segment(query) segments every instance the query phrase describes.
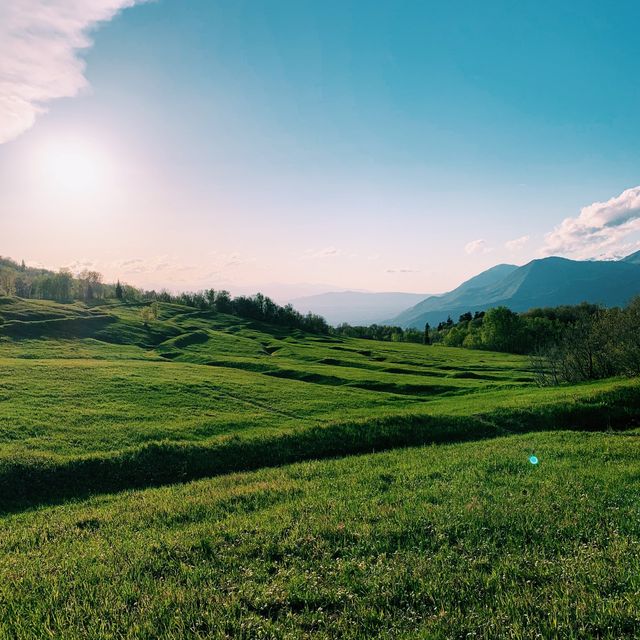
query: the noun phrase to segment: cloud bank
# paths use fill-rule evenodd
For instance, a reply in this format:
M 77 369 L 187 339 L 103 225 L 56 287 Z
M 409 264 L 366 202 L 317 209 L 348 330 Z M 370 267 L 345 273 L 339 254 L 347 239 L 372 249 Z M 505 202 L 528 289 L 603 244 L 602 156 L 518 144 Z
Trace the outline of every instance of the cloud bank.
M 542 249 L 543 255 L 570 255 L 579 259 L 594 258 L 607 258 L 618 257 L 628 251 L 632 245 L 627 243 L 628 236 L 640 230 L 640 186 L 629 189 L 605 202 L 595 202 L 581 209 L 580 213 L 577 217 L 567 218 L 551 232 L 545 236 L 545 243 Z
M 470 255 L 481 253 L 489 253 L 492 249 L 487 246 L 486 240 L 482 239 L 478 239 L 467 243 L 464 248 L 465 252 Z
M 341 250 L 333 246 L 330 246 L 319 249 L 308 250 L 304 253 L 304 257 L 309 258 L 315 259 L 319 259 L 339 257 L 345 254 Z
M 525 246 L 529 240 L 529 236 L 527 235 L 511 240 L 507 241 L 505 244 L 506 249 L 511 252 L 517 252 L 521 250 Z
M 59 98 L 75 96 L 89 85 L 84 74 L 85 64 L 80 53 L 92 45 L 90 33 L 99 23 L 111 20 L 119 11 L 145 0 L 0 0 L 0 144 L 10 141 L 32 127 L 37 117 L 46 111 L 46 105 L 51 101 Z

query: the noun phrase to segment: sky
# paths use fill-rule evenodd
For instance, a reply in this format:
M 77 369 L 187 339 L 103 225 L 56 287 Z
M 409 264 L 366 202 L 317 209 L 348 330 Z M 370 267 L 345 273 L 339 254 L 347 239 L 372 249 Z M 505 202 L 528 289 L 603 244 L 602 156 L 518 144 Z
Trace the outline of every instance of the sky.
M 498 262 L 521 264 L 552 254 L 578 259 L 613 259 L 640 249 L 640 40 L 637 36 L 640 6 L 636 0 L 612 4 L 590 1 L 436 1 L 292 0 L 0 0 L 0 255 L 51 268 L 94 269 L 137 286 L 172 289 L 226 288 L 237 294 L 261 291 L 280 299 L 331 290 L 442 292 Z

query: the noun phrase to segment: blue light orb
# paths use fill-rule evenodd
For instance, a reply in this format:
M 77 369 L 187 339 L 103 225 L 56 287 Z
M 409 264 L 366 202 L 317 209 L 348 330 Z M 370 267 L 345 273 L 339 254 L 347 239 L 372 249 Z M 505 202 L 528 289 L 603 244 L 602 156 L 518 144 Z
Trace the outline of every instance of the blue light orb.
M 537 457 L 535 455 L 531 455 L 529 458 L 529 462 L 533 465 L 537 465 L 539 461 Z

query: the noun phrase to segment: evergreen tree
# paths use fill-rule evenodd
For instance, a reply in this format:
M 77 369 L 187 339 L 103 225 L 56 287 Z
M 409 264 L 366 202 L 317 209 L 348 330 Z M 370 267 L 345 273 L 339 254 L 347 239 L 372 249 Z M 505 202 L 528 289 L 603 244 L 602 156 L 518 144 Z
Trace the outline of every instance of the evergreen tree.
M 124 293 L 123 288 L 119 280 L 118 279 L 115 290 L 116 297 L 118 300 L 122 300 L 124 296 Z
M 431 344 L 430 331 L 430 327 L 429 323 L 426 323 L 424 329 L 423 345 L 429 345 Z

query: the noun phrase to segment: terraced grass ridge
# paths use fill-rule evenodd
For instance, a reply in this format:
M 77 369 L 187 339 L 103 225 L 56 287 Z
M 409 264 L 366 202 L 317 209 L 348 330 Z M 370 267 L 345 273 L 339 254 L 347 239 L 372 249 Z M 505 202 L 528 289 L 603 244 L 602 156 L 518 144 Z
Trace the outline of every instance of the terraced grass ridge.
M 503 354 L 400 343 L 386 343 L 303 334 L 218 314 L 204 313 L 176 305 L 160 305 L 159 320 L 144 325 L 138 304 L 114 304 L 92 307 L 0 298 L 0 511 L 103 492 L 170 483 L 305 460 L 377 451 L 402 446 L 473 439 L 534 430 L 628 428 L 640 414 L 640 387 L 636 381 L 618 380 L 567 387 L 541 389 L 534 385 L 527 358 Z

